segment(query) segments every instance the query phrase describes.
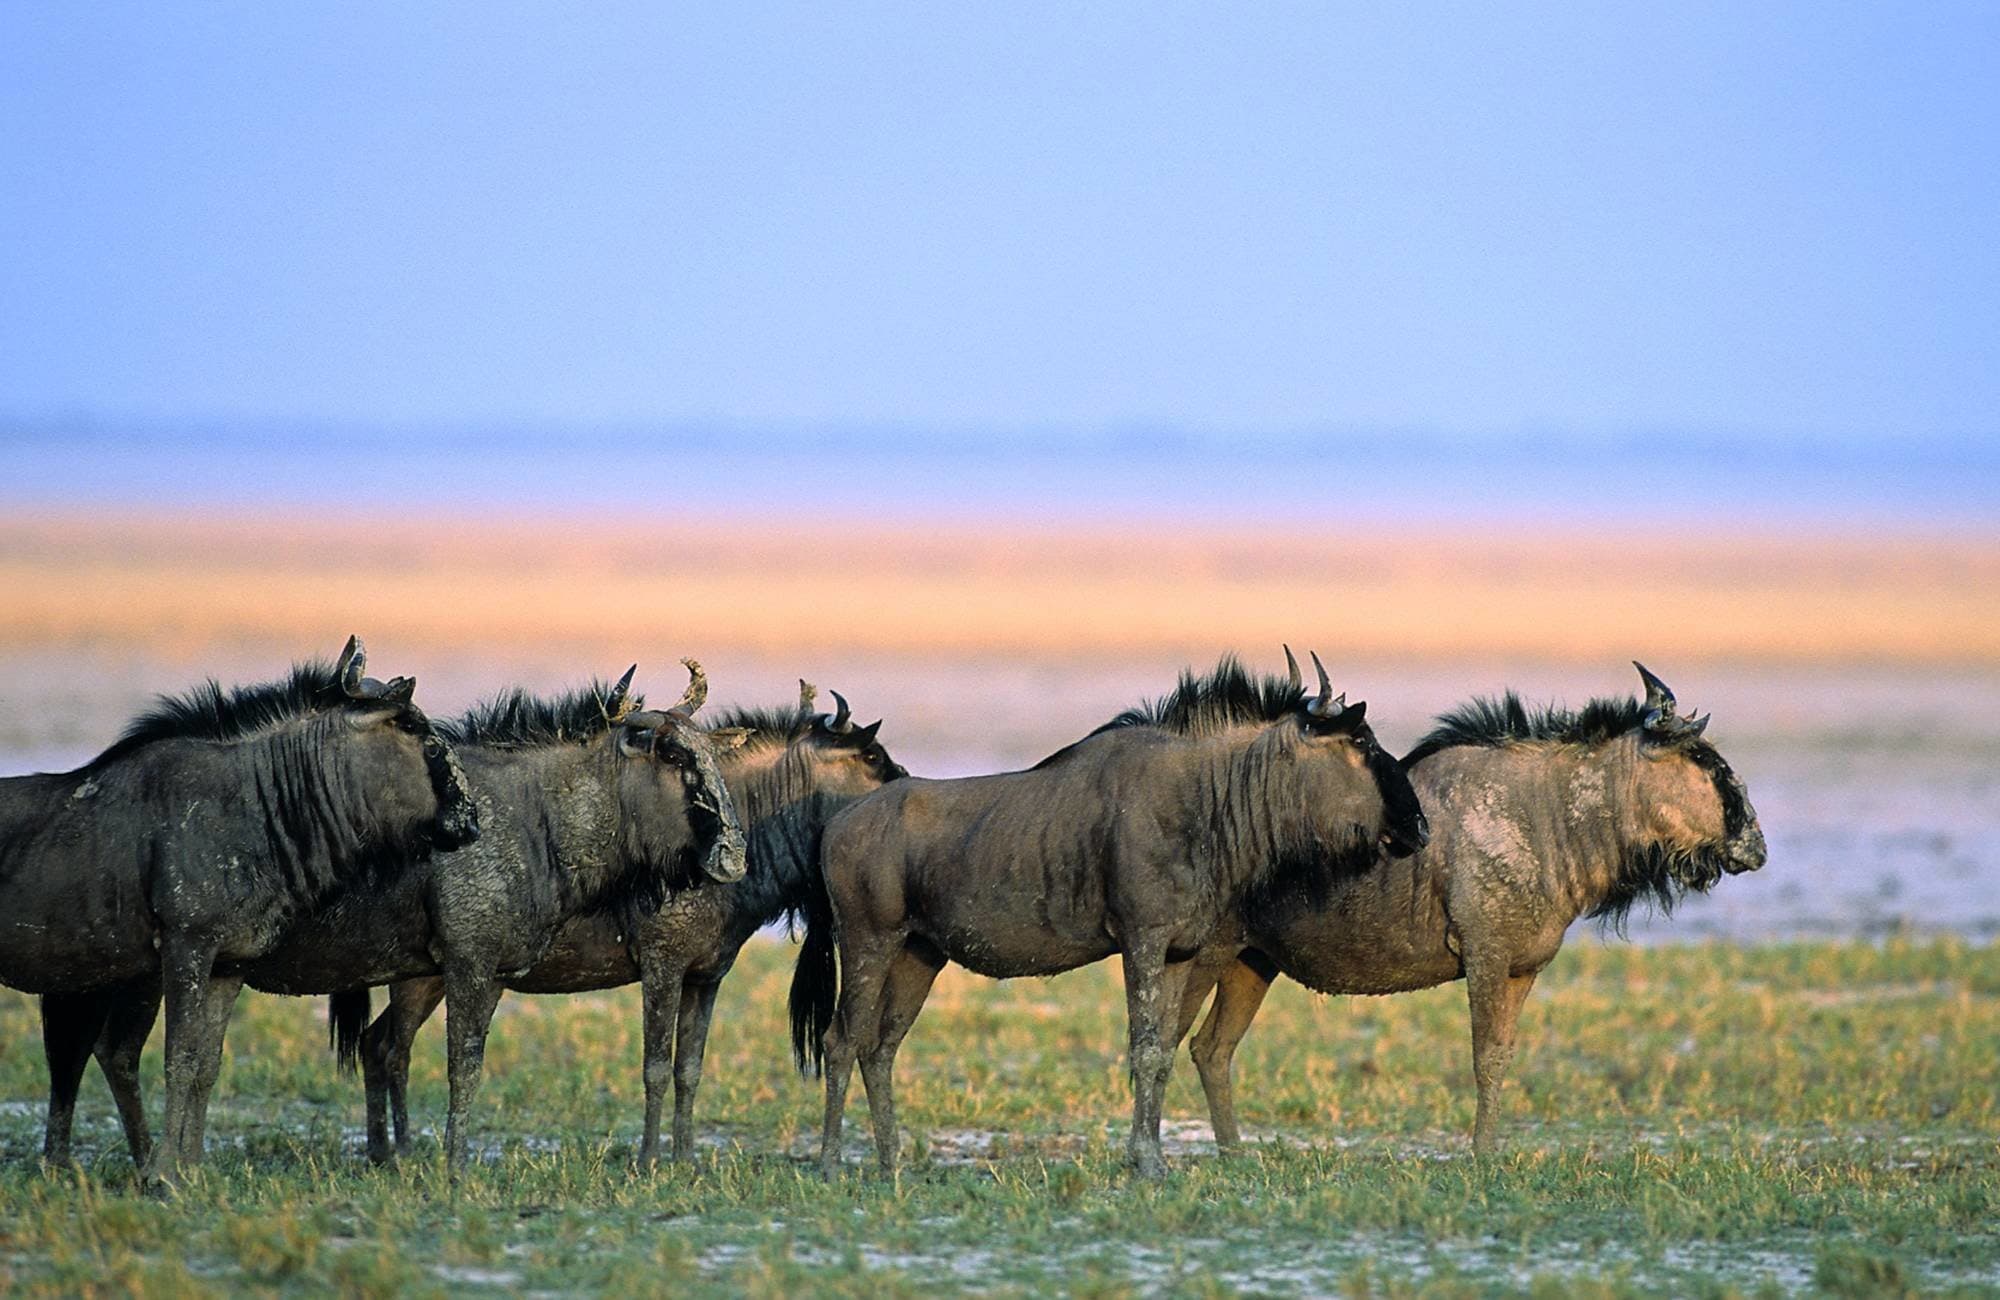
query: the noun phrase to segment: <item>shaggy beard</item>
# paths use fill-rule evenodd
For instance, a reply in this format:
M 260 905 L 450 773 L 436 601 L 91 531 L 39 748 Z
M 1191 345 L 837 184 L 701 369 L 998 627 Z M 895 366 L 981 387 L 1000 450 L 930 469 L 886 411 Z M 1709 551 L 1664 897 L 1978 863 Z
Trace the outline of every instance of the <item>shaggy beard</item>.
M 1624 937 L 1631 910 L 1644 901 L 1664 915 L 1669 915 L 1687 893 L 1706 893 L 1721 879 L 1725 869 L 1725 855 L 1720 845 L 1705 845 L 1689 850 L 1676 850 L 1657 844 L 1630 851 L 1618 878 L 1606 898 L 1585 915 Z

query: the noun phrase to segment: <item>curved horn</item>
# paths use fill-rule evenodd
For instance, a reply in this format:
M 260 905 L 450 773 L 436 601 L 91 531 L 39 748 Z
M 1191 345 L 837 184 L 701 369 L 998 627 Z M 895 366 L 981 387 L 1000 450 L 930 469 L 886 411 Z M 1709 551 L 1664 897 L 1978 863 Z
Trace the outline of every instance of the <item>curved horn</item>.
M 1293 653 L 1287 645 L 1282 645 L 1288 669 L 1289 688 L 1295 693 L 1303 693 L 1303 682 L 1300 667 Z
M 601 702 L 600 706 L 606 718 L 614 723 L 622 720 L 630 711 L 633 706 L 630 690 L 638 665 L 634 664 L 627 670 Z
M 837 712 L 828 724 L 828 730 L 837 733 L 843 733 L 852 726 L 850 709 L 847 700 L 837 691 L 829 691 L 837 705 Z
M 811 714 L 816 699 L 818 689 L 802 677 L 799 681 L 799 696 L 798 711 L 802 714 Z
M 351 635 L 339 657 L 335 667 L 335 675 L 345 694 L 351 697 L 359 697 L 361 684 L 365 673 L 366 661 L 365 647 L 358 635 Z
M 1676 701 L 1673 693 L 1664 682 L 1634 659 L 1633 665 L 1640 675 L 1647 691 L 1644 707 L 1649 716 L 1656 712 L 1662 717 L 1672 716 Z
M 681 661 L 690 673 L 691 680 L 681 700 L 674 706 L 676 710 L 691 716 L 699 709 L 706 698 L 708 689 L 705 674 L 699 662 L 692 658 L 684 657 Z
M 1329 674 L 1315 651 L 1309 652 L 1317 673 L 1319 686 L 1318 696 L 1307 706 L 1309 711 L 1314 717 L 1326 718 L 1334 716 L 1344 708 L 1344 692 L 1338 700 L 1334 699 Z

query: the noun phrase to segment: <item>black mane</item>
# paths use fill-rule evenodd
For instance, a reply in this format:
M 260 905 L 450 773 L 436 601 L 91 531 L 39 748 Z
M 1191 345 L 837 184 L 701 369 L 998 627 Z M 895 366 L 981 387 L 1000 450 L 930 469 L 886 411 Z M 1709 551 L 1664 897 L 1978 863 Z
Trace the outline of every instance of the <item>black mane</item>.
M 1304 689 L 1277 675 L 1254 678 L 1234 654 L 1226 654 L 1207 677 L 1196 677 L 1192 669 L 1183 669 L 1174 692 L 1128 709 L 1086 735 L 1083 740 L 1114 730 L 1135 727 L 1153 727 L 1189 737 L 1213 734 L 1238 724 L 1273 722 L 1302 707 L 1306 697 Z M 1052 753 L 1034 766 L 1043 769 L 1065 758 L 1082 740 Z
M 1207 677 L 1196 677 L 1191 669 L 1183 669 L 1175 691 L 1154 701 L 1125 710 L 1091 734 L 1132 726 L 1150 726 L 1188 736 L 1212 734 L 1237 724 L 1274 722 L 1301 708 L 1306 698 L 1303 688 L 1293 686 L 1287 678 L 1271 675 L 1254 678 L 1234 654 L 1224 656 Z
M 725 710 L 704 729 L 711 731 L 732 727 L 746 728 L 754 733 L 744 741 L 744 749 L 751 750 L 787 745 L 807 732 L 815 716 L 812 712 L 794 705 L 763 708 L 733 706 Z
M 1584 745 L 1602 744 L 1638 728 L 1643 718 L 1642 706 L 1636 699 L 1594 699 L 1576 712 L 1554 705 L 1530 709 L 1510 690 L 1498 698 L 1478 697 L 1438 717 L 1434 726 L 1401 761 L 1405 769 L 1447 748 L 1464 747 L 1494 748 L 1517 742 L 1539 741 Z
M 436 728 L 452 744 L 480 744 L 500 746 L 536 746 L 563 743 L 582 743 L 608 730 L 611 724 L 603 706 L 612 688 L 600 679 L 592 679 L 588 685 L 553 697 L 539 697 L 517 687 L 476 705 L 457 719 L 439 721 Z M 643 707 L 643 696 L 632 696 L 630 705 L 635 709 Z
M 154 706 L 132 720 L 118 739 L 87 766 L 95 768 L 156 742 L 169 739 L 238 740 L 283 723 L 342 705 L 347 699 L 332 664 L 319 658 L 294 665 L 288 677 L 274 682 L 226 688 L 213 678 L 179 695 L 158 695 Z

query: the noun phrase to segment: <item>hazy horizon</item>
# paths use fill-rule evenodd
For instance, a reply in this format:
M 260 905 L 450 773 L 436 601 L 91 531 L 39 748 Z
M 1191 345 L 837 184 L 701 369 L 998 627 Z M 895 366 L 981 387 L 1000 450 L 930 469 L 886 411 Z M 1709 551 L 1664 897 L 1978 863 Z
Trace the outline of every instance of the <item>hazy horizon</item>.
M 1403 430 L 1279 431 L 1247 436 L 1156 425 L 1091 430 L 785 426 L 757 429 L 719 420 L 607 426 L 439 423 L 416 427 L 318 420 L 146 421 L 74 418 L 0 423 L 0 505 L 58 512 L 75 508 L 256 511 L 292 507 L 363 514 L 417 504 L 448 511 L 514 507 L 535 514 L 588 512 L 612 503 L 733 519 L 793 518 L 824 511 L 911 523 L 982 515 L 1003 524 L 1071 526 L 1094 519 L 1135 528 L 1172 519 L 1226 526 L 1273 518 L 1488 528 L 1651 524 L 1759 531 L 1881 530 L 1992 535 L 2000 521 L 2000 443 L 1978 438 L 1811 439 L 1676 433 L 1472 435 Z

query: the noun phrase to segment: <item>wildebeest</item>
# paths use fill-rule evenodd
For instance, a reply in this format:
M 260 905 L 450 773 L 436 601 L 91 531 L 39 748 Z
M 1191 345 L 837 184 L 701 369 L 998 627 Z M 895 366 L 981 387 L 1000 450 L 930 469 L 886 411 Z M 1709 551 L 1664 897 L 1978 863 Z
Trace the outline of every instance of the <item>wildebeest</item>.
M 1167 1036 L 1192 959 L 1214 945 L 1242 948 L 1240 909 L 1259 896 L 1318 891 L 1373 864 L 1379 843 L 1412 852 L 1426 837 L 1419 802 L 1397 763 L 1376 744 L 1362 705 L 1334 698 L 1322 666 L 1319 696 L 1308 701 L 1297 675 L 1254 681 L 1232 657 L 1204 679 L 1185 672 L 1171 696 L 1128 712 L 1025 772 L 949 780 L 907 779 L 887 786 L 835 816 L 825 835 L 822 856 L 838 965 L 838 991 L 815 954 L 827 941 L 825 924 L 811 926 L 794 981 L 794 1047 L 823 1061 L 826 1083 L 822 1172 L 837 1169 L 846 1087 L 859 1057 L 883 1172 L 893 1174 L 898 1153 L 891 1077 L 895 1053 L 947 960 L 997 978 L 1056 974 L 1117 954 L 1123 955 L 1135 1105 L 1128 1155 L 1142 1177 L 1165 1173 L 1157 1128 L 1173 1046 Z
M 502 981 L 508 989 L 533 993 L 568 993 L 622 986 L 637 980 L 643 985 L 645 1122 L 639 1157 L 642 1167 L 656 1164 L 665 1093 L 670 1071 L 674 1089 L 673 1154 L 679 1160 L 693 1155 L 693 1108 L 717 991 L 749 936 L 785 915 L 803 915 L 825 893 L 818 885 L 820 839 L 830 816 L 859 796 L 906 774 L 876 739 L 881 723 L 855 726 L 846 700 L 834 691 L 837 710 L 832 716 L 812 712 L 813 689 L 803 681 L 797 707 L 725 712 L 710 735 L 741 732 L 747 737 L 741 747 L 722 756 L 722 771 L 744 825 L 748 847 L 747 876 L 737 882 L 704 882 L 674 893 L 655 912 L 627 909 L 571 920 L 533 969 Z M 368 1030 L 359 1050 L 368 1081 L 370 1157 L 380 1160 L 388 1156 L 384 1101 L 393 1107 L 397 1150 L 408 1151 L 410 1136 L 405 1095 L 412 1039 L 445 992 L 441 979 L 398 982 L 391 990 L 389 1005 Z
M 1649 899 L 1668 911 L 1685 892 L 1711 889 L 1723 875 L 1758 869 L 1767 859 L 1764 839 L 1743 784 L 1703 734 L 1708 720 L 1681 717 L 1671 690 L 1638 664 L 1646 699 L 1595 700 L 1576 713 L 1554 708 L 1530 712 L 1513 693 L 1448 712 L 1403 761 L 1436 831 L 1423 852 L 1339 884 L 1324 899 L 1277 898 L 1250 912 L 1250 949 L 1237 961 L 1204 965 L 1185 991 L 1178 1031 L 1184 1035 L 1213 986 L 1216 1002 L 1192 1048 L 1220 1147 L 1240 1143 L 1230 1076 L 1233 1053 L 1279 972 L 1325 994 L 1387 994 L 1466 979 L 1477 1092 L 1474 1151 L 1493 1151 L 1499 1092 L 1511 1060 L 1519 1012 L 1539 972 L 1553 959 L 1574 919 L 1589 915 L 1619 925 L 1636 902 Z
M 446 985 L 451 1097 L 445 1144 L 454 1171 L 467 1157 L 466 1120 L 481 1078 L 485 1041 L 502 973 L 530 968 L 568 919 L 591 910 L 649 906 L 700 874 L 728 881 L 743 873 L 743 838 L 709 740 L 689 718 L 707 693 L 700 667 L 689 659 L 690 687 L 677 707 L 664 711 L 639 711 L 629 694 L 632 672 L 607 691 L 600 683 L 549 701 L 516 690 L 438 727 L 456 749 L 484 829 L 477 843 L 384 877 L 375 887 L 353 887 L 289 927 L 267 954 L 220 969 L 262 991 L 297 995 L 359 991 L 358 1020 L 333 1020 L 335 1039 L 350 1043 L 366 1021 L 367 987 L 440 972 Z
M 216 968 L 263 955 L 301 914 L 401 862 L 465 845 L 478 835 L 478 816 L 451 748 L 413 702 L 415 681 L 368 679 L 363 646 L 355 637 L 334 664 L 305 663 L 280 682 L 226 690 L 213 680 L 138 717 L 113 746 L 75 772 L 14 777 L 0 782 L 0 982 L 43 995 L 44 1042 L 52 1078 L 44 1157 L 67 1160 L 75 1091 L 94 1047 L 112 1084 L 135 1162 L 163 1179 L 201 1156 L 205 1110 L 238 980 Z M 137 1096 L 136 1061 L 159 1004 L 163 983 L 167 1015 L 165 1136 L 153 1150 Z

